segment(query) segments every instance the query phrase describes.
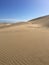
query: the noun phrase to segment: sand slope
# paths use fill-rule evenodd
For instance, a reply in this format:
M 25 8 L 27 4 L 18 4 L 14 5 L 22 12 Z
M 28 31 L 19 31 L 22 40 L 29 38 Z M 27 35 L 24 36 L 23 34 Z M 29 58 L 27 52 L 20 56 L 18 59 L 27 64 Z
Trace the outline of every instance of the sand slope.
M 13 26 L 6 28 L 4 28 L 0 29 L 0 65 L 49 65 L 49 30 L 44 28 L 34 28 L 33 29 L 32 24 L 24 24 L 26 25 Z
M 34 24 L 39 25 L 42 27 L 49 27 L 49 15 L 45 16 L 44 16 L 33 19 L 28 21 L 29 22 L 33 24 L 34 26 Z

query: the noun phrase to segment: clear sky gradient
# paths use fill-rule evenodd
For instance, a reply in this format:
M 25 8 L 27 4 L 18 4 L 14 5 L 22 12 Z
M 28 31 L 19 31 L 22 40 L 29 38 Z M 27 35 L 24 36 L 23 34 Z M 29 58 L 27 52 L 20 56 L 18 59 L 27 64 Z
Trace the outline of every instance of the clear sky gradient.
M 49 15 L 49 0 L 0 0 L 0 20 L 4 20 L 2 21 L 6 20 L 19 21 L 23 20 L 21 21 L 25 20 L 28 20 L 42 16 L 47 15 Z

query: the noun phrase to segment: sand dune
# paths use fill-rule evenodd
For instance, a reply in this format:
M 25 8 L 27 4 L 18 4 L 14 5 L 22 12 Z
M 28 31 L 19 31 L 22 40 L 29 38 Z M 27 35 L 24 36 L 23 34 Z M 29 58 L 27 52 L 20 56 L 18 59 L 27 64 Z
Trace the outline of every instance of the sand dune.
M 37 25 L 41 25 L 41 27 L 49 27 L 49 15 L 41 17 L 34 19 L 27 21 L 31 23 L 34 25 L 36 24 Z
M 22 23 L 18 25 L 16 24 L 15 24 L 11 26 L 11 25 L 8 27 L 0 28 L 0 65 L 49 65 L 49 29 L 41 27 L 39 29 L 37 25 L 33 25 L 35 26 L 33 27 L 32 23 L 28 22 L 30 23 L 24 23 L 26 24 L 23 23 L 22 25 Z M 35 28 L 36 27 L 38 28 Z

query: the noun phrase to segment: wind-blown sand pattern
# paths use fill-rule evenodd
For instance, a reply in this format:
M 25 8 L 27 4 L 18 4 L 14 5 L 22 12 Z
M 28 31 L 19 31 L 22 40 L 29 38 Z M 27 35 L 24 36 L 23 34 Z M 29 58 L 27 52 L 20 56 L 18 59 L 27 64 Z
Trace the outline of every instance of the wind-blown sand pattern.
M 2 28 L 0 28 L 0 65 L 49 65 L 49 29 L 45 28 L 33 28 L 32 24 L 30 22 L 29 24 L 17 25 L 19 26 L 16 25 L 8 27 Z

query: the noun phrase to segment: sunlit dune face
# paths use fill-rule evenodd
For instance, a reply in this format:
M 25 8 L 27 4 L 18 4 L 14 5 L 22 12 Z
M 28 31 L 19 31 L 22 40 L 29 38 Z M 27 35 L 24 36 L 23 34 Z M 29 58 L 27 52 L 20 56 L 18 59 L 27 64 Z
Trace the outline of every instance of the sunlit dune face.
M 8 26 L 12 24 L 10 24 L 0 24 L 0 26 Z
M 8 25 L 12 25 L 10 24 L 5 24 Z
M 39 24 L 34 24 L 31 26 L 36 27 L 41 27 L 41 25 Z

